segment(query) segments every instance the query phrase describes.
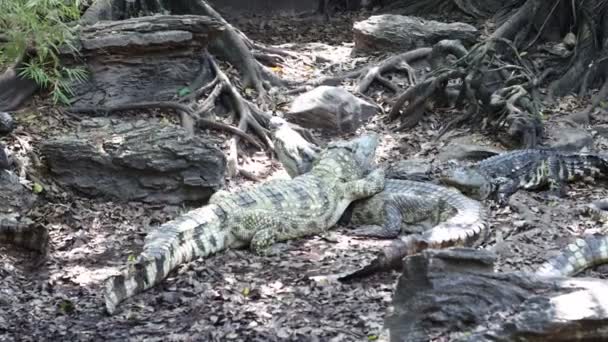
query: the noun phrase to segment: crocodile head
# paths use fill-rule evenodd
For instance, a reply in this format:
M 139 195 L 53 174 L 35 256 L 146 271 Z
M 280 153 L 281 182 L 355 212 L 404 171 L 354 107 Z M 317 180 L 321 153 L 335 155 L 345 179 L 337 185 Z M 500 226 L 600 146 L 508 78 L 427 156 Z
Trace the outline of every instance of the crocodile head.
M 488 198 L 492 192 L 492 185 L 489 179 L 488 179 L 481 173 L 477 170 L 473 168 L 457 167 L 458 168 L 453 168 L 443 171 L 439 178 L 442 183 L 456 188 L 464 194 L 479 200 L 484 200 Z
M 343 140 L 330 143 L 325 149 L 321 151 L 314 164 L 312 172 L 319 174 L 327 174 L 345 181 L 355 180 L 363 177 L 373 169 L 376 149 L 379 143 L 379 136 L 376 134 L 367 134 L 347 141 Z

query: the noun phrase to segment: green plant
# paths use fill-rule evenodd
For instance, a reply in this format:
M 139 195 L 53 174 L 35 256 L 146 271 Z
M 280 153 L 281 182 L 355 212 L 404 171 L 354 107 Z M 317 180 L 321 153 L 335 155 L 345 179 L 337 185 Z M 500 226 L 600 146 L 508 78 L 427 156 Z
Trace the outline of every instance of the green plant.
M 69 85 L 74 81 L 84 81 L 87 76 L 86 70 L 80 67 L 67 67 L 62 65 L 59 57 L 60 51 L 77 54 L 78 50 L 74 44 L 76 37 L 76 27 L 75 22 L 80 18 L 80 0 L 0 0 L 0 55 L 0 66 L 6 67 L 17 66 L 19 75 L 33 80 L 40 86 L 50 90 L 54 103 L 61 102 L 69 104 L 69 97 L 74 94 Z

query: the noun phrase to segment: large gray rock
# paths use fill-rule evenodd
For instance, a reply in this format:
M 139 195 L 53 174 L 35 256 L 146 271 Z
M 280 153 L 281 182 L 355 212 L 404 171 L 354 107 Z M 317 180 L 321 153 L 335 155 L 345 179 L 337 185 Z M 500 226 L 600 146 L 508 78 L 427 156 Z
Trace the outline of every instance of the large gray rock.
M 575 152 L 583 150 L 591 150 L 593 147 L 593 137 L 590 132 L 583 128 L 553 126 L 555 127 L 548 128 L 549 143 L 553 148 L 561 150 Z
M 125 201 L 141 201 L 151 203 L 164 203 L 177 204 L 187 201 L 204 202 L 214 192 L 224 186 L 225 156 L 217 146 L 220 141 L 212 141 L 210 137 L 188 137 L 185 131 L 179 127 L 144 121 L 128 122 L 105 119 L 86 120 L 80 132 L 47 140 L 42 146 L 42 151 L 49 165 L 51 173 L 59 183 L 86 195 L 107 197 Z
M 320 129 L 337 133 L 348 133 L 353 132 L 358 128 L 365 123 L 379 111 L 379 107 L 356 97 L 341 87 L 321 86 L 312 90 L 297 97 L 292 104 L 290 112 L 284 115 L 286 119 L 303 127 L 308 128 Z
M 137 102 L 150 101 L 170 101 L 185 85 L 198 82 L 196 78 L 210 73 L 208 64 L 200 56 L 207 47 L 208 43 L 220 34 L 224 28 L 223 24 L 206 16 L 186 15 L 160 15 L 132 18 L 114 18 L 118 13 L 104 13 L 109 16 L 104 16 L 94 11 L 86 11 L 92 14 L 83 16 L 83 22 L 94 21 L 95 25 L 86 25 L 81 28 L 79 35 L 79 50 L 89 75 L 85 82 L 71 84 L 75 94 L 71 105 L 78 108 L 99 106 L 108 107 Z M 71 54 L 63 57 L 65 64 L 76 63 L 80 66 L 80 61 L 73 62 Z M 108 1 L 96 1 L 94 6 L 106 6 Z M 111 9 L 120 12 L 120 6 L 112 6 Z M 96 18 L 94 12 L 101 16 Z
M 439 148 L 439 152 L 437 158 L 438 160 L 443 162 L 451 160 L 466 161 L 464 160 L 473 161 L 477 161 L 492 157 L 493 156 L 505 152 L 505 151 L 489 144 L 484 137 L 478 134 L 468 134 L 468 135 L 452 139 L 446 144 Z
M 32 208 L 36 200 L 36 196 L 21 184 L 18 177 L 12 173 L 4 170 L 0 170 L 0 220 L 6 218 L 19 219 L 28 211 Z
M 360 51 L 407 51 L 422 47 L 429 47 L 438 42 L 445 39 L 454 40 L 460 40 L 463 44 L 473 43 L 478 35 L 477 29 L 470 25 L 463 23 L 446 23 L 429 20 L 425 20 L 417 17 L 387 14 L 374 16 L 362 21 L 356 22 L 353 27 L 355 46 L 355 50 Z

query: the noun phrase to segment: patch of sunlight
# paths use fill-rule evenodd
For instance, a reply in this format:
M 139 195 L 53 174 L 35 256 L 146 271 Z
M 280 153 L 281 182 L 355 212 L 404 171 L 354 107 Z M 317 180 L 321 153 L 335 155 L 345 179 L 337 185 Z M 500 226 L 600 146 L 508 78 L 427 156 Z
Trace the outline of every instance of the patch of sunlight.
M 399 141 L 389 134 L 384 134 L 381 138 L 376 154 L 376 161 L 380 163 L 386 161 L 390 159 L 391 151 L 395 150 L 399 150 Z
M 109 277 L 118 273 L 118 269 L 114 267 L 108 267 L 92 269 L 78 265 L 62 268 L 60 275 L 59 276 L 64 279 L 68 279 L 72 282 L 81 286 L 88 286 L 94 284 L 98 284 L 102 282 Z
M 586 280 L 580 279 L 565 281 L 563 284 L 572 286 L 577 288 L 581 288 L 581 282 L 586 288 L 577 291 L 556 297 L 551 299 L 555 312 L 555 318 L 562 320 L 579 320 L 592 318 L 600 316 L 605 316 L 608 311 L 608 282 L 602 282 L 595 280 Z

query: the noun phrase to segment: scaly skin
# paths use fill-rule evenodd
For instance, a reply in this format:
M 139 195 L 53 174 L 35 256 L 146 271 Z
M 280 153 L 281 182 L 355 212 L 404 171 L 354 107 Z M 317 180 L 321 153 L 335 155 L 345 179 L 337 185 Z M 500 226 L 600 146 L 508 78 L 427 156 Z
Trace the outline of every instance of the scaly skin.
M 273 243 L 321 233 L 335 225 L 344 211 L 352 201 L 371 196 L 381 191 L 384 185 L 384 173 L 380 169 L 365 175 L 371 167 L 378 141 L 377 136 L 364 136 L 350 141 L 331 144 L 321 152 L 309 173 L 290 180 L 277 180 L 235 193 L 220 192 L 213 195 L 206 206 L 196 209 L 160 226 L 146 237 L 143 251 L 137 259 L 118 275 L 110 277 L 105 284 L 105 301 L 107 311 L 112 315 L 120 302 L 159 283 L 180 264 L 230 248 L 242 248 L 248 246 L 256 253 L 264 254 Z
M 539 189 L 543 187 L 549 187 L 550 194 L 562 197 L 565 191 L 565 183 L 587 177 L 607 176 L 608 171 L 608 163 L 606 157 L 598 154 L 586 153 L 564 153 L 553 150 L 529 149 L 510 152 L 486 159 L 470 167 L 460 167 L 444 171 L 440 178 L 443 183 L 454 186 L 466 194 L 477 199 L 482 200 L 493 198 L 503 205 L 507 203 L 509 197 L 519 189 Z
M 48 245 L 48 232 L 45 227 L 35 225 L 29 219 L 19 221 L 9 217 L 0 217 L 0 241 L 8 243 L 39 252 L 44 253 Z
M 307 141 L 294 130 L 289 127 L 288 122 L 281 118 L 277 117 L 273 117 L 270 121 L 270 127 L 273 137 L 273 142 L 278 159 L 283 163 L 286 171 L 292 178 L 305 173 L 311 170 L 314 160 L 321 149 L 315 145 Z
M 557 256 L 542 264 L 535 273 L 541 276 L 548 276 L 563 277 L 575 275 L 590 267 L 608 262 L 608 236 L 602 235 L 589 235 L 583 238 L 577 238 L 574 242 L 570 244 Z
M 454 240 L 462 240 L 481 233 L 486 229 L 485 219 L 486 215 L 484 207 L 478 202 L 468 198 L 457 191 L 433 184 L 413 181 L 386 179 L 384 191 L 370 198 L 359 200 L 353 203 L 347 211 L 352 212 L 350 221 L 353 225 L 365 225 L 354 232 L 355 235 L 385 238 L 396 238 L 400 232 L 411 233 L 420 233 L 412 230 L 409 225 L 431 218 L 431 225 L 436 227 L 435 232 L 441 231 L 445 233 L 452 232 Z M 455 216 L 449 217 L 453 209 L 457 211 Z M 443 245 L 448 242 L 442 240 Z

